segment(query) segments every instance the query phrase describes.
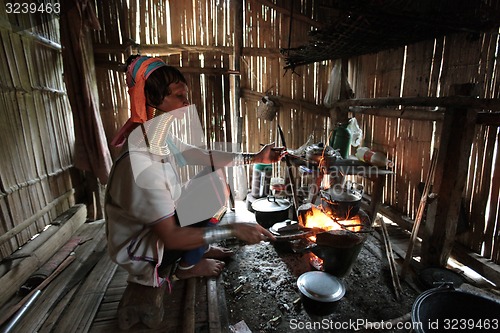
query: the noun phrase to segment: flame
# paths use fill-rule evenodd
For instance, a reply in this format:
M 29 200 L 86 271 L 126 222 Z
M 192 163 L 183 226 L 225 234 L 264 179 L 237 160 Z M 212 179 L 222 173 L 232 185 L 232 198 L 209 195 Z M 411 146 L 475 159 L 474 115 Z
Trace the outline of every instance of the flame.
M 349 219 L 340 219 L 337 217 L 328 214 L 319 208 L 313 205 L 310 210 L 306 212 L 304 220 L 304 226 L 307 228 L 317 228 L 325 230 L 323 231 L 339 230 L 346 229 L 355 232 L 361 231 L 362 227 L 362 223 L 360 217 L 357 215 Z M 310 240 L 315 242 L 315 237 L 311 236 Z

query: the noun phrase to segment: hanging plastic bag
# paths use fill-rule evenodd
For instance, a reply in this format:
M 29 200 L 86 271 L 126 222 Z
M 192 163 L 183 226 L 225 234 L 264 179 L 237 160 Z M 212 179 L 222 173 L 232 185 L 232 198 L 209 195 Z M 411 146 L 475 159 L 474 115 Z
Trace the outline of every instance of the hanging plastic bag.
M 357 119 L 353 117 L 349 121 L 349 123 L 347 127 L 350 131 L 351 135 L 351 145 L 354 147 L 358 147 L 361 143 L 361 142 L 363 135 L 362 131 L 358 124 Z
M 323 103 L 325 107 L 329 108 L 333 107 L 334 103 L 340 100 L 343 93 L 348 98 L 352 98 L 354 95 L 354 93 L 349 82 L 345 70 L 342 76 L 342 59 L 338 59 L 334 61 L 334 66 L 330 74 L 329 84 L 324 99 Z M 346 92 L 342 93 L 341 89 L 342 83 L 343 81 Z
M 336 102 L 340 99 L 341 75 L 341 60 L 336 60 L 334 64 L 333 68 L 330 74 L 329 84 L 323 102 L 324 106 L 330 108 Z

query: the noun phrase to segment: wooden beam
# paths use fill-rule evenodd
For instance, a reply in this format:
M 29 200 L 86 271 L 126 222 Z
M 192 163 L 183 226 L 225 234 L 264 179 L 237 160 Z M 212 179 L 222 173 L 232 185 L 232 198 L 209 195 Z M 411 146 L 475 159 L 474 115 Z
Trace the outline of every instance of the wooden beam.
M 493 263 L 492 261 L 472 252 L 460 244 L 455 244 L 452 252 L 452 256 L 458 261 L 462 264 L 467 266 L 478 273 L 485 278 L 494 283 L 498 286 L 500 286 L 500 265 Z
M 290 16 L 291 15 L 291 11 L 285 8 L 279 6 L 268 0 L 255 0 L 263 5 L 264 5 L 277 11 L 278 13 Z M 318 28 L 323 26 L 320 22 L 314 20 L 307 16 L 300 14 L 293 13 L 293 19 L 296 20 L 309 24 L 312 26 Z
M 189 73 L 203 74 L 210 75 L 237 75 L 240 73 L 233 71 L 231 71 L 226 68 L 212 68 L 190 67 L 179 67 L 175 66 L 184 74 Z M 116 61 L 96 61 L 95 64 L 96 67 L 115 71 L 124 72 L 124 64 L 120 62 Z
M 353 107 L 358 106 L 375 107 L 392 106 L 396 105 L 407 106 L 418 106 L 464 108 L 479 109 L 495 111 L 500 111 L 500 99 L 492 98 L 493 99 L 477 98 L 468 96 L 456 95 L 458 96 L 440 97 L 401 97 L 394 98 L 390 97 L 384 98 L 362 98 L 345 100 L 334 103 L 333 107 Z
M 288 105 L 298 109 L 302 109 L 306 111 L 328 117 L 330 116 L 329 109 L 321 105 L 318 105 L 314 103 L 304 101 L 300 99 L 293 99 L 288 97 L 277 95 L 279 96 L 272 96 L 276 99 L 283 105 Z M 241 97 L 244 98 L 257 101 L 260 101 L 265 94 L 260 92 L 253 91 L 248 89 L 241 89 Z
M 242 50 L 242 55 L 245 56 L 253 56 L 272 57 L 281 57 L 282 55 L 279 48 L 273 48 L 247 47 L 243 47 Z
M 123 44 L 94 44 L 94 53 L 99 54 L 118 54 L 122 53 L 124 54 L 130 52 L 127 48 L 131 48 L 132 53 L 139 53 L 143 54 L 148 53 L 160 55 L 180 54 L 185 51 L 195 53 L 218 52 L 225 54 L 233 54 L 233 47 L 222 46 L 200 45 L 169 44 L 168 43 L 150 44 L 136 44 L 131 46 L 129 42 Z
M 185 51 L 195 53 L 218 52 L 222 54 L 236 54 L 238 49 L 241 56 L 252 56 L 275 57 L 280 57 L 281 55 L 280 48 L 272 48 L 268 47 L 264 48 L 258 47 L 244 47 L 236 44 L 237 40 L 236 37 L 234 47 L 222 46 L 187 45 L 165 44 L 154 44 L 130 45 L 126 43 L 122 44 L 94 44 L 94 54 L 127 54 L 134 53 L 149 54 L 149 53 L 161 56 L 176 54 L 180 54 Z
M 433 192 L 438 194 L 436 198 L 429 206 L 425 228 L 425 236 L 422 242 L 422 263 L 426 266 L 445 266 L 450 255 L 454 243 L 463 190 L 467 175 L 470 152 L 474 136 L 477 111 L 462 107 L 451 107 L 446 109 L 441 132 L 438 157 L 435 174 Z M 472 85 L 456 85 L 452 87 L 457 95 L 462 95 L 470 94 L 472 90 Z
M 360 107 L 356 106 L 349 109 L 356 114 L 363 114 L 376 116 L 390 118 L 394 118 L 411 120 L 432 121 L 442 121 L 444 117 L 444 110 L 439 110 L 435 111 L 419 109 L 415 109 L 411 107 L 405 107 L 401 109 L 390 108 L 374 107 Z

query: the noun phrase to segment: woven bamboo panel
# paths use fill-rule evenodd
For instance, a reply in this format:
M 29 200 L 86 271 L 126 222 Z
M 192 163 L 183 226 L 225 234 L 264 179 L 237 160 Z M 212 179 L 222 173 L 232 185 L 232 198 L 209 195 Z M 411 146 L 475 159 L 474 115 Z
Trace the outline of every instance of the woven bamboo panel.
M 71 181 L 69 172 L 72 164 L 72 152 L 74 139 L 72 116 L 64 90 L 60 49 L 54 46 L 59 42 L 59 24 L 52 18 L 42 15 L 26 15 L 8 16 L 2 12 L 0 19 L 3 22 L 0 29 L 0 42 L 3 50 L 0 54 L 0 105 L 0 122 L 1 126 L 2 158 L 0 164 L 0 218 L 0 234 L 6 234 L 25 221 L 31 221 L 0 246 L 0 260 L 11 254 L 41 230 L 74 202 L 73 197 L 63 195 L 77 185 Z M 54 207 L 45 211 L 44 207 L 52 203 Z M 51 42 L 40 42 L 40 37 Z M 10 22 L 15 24 L 10 29 Z

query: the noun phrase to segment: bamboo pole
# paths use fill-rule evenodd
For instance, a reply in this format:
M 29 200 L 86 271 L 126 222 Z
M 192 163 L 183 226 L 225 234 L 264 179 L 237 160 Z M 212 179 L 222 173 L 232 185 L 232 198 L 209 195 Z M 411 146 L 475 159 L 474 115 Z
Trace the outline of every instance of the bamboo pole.
M 4 234 L 0 236 L 0 244 L 1 244 L 7 241 L 12 237 L 16 235 L 35 222 L 61 202 L 65 200 L 75 193 L 75 189 L 71 189 L 71 190 L 62 195 L 54 200 L 48 204 L 42 209 L 32 216 L 8 231 Z
M 20 301 L 4 314 L 0 319 L 0 326 L 11 317 L 37 292 L 42 290 L 53 280 L 67 267 L 75 260 L 75 255 L 70 255 L 58 266 L 56 270 L 49 275 L 42 283 L 35 288 Z
M 404 278 L 407 272 L 408 267 L 411 261 L 414 247 L 418 233 L 421 221 L 426 207 L 427 201 L 430 191 L 434 177 L 436 167 L 438 150 L 435 148 L 432 155 L 430 167 L 427 175 L 424 188 L 418 208 L 416 218 L 412 230 L 409 244 L 408 248 L 406 252 L 406 256 L 400 274 L 401 278 Z
M 394 289 L 397 302 L 401 301 L 402 289 L 399 278 L 396 265 L 393 254 L 392 246 L 385 222 L 381 217 L 379 221 L 382 230 L 382 234 L 384 242 L 386 255 L 388 260 Z
M 49 259 L 62 245 L 66 243 L 76 230 L 85 222 L 86 216 L 86 207 L 83 205 L 78 205 L 69 210 L 73 213 L 65 223 L 60 226 L 58 230 L 51 239 L 43 244 L 29 257 L 22 260 L 15 270 L 11 270 L 0 278 L 0 285 L 9 286 L 9 288 L 4 288 L 0 289 L 0 304 L 4 304 L 7 300 L 15 294 L 17 290 L 32 273 L 43 263 Z

